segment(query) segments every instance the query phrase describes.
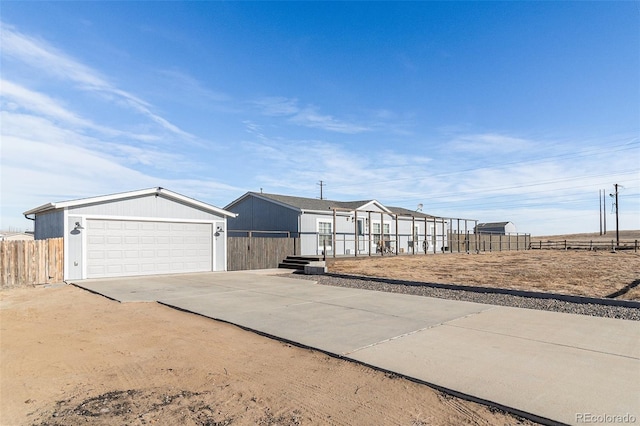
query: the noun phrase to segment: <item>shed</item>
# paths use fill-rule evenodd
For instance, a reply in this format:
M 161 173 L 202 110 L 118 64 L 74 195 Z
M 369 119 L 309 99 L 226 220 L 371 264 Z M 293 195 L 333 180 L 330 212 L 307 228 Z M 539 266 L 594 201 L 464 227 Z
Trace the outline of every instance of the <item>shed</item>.
M 0 241 L 27 241 L 34 240 L 34 235 L 30 232 L 22 232 L 4 231 L 0 231 Z
M 505 235 L 509 234 L 516 233 L 516 226 L 511 222 L 498 222 L 484 223 L 480 223 L 476 226 L 475 231 L 476 234 L 500 234 Z
M 24 212 L 25 217 L 35 221 L 34 229 L 35 239 L 64 238 L 64 279 L 81 279 L 226 270 L 227 244 L 226 238 L 227 218 L 236 214 L 163 188 L 157 187 L 142 190 L 46 204 Z

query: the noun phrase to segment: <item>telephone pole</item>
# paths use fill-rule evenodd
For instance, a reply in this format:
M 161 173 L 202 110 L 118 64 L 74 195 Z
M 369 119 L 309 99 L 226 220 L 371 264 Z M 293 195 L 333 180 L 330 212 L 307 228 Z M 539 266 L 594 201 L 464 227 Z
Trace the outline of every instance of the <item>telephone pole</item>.
M 320 180 L 319 183 L 316 184 L 320 186 L 320 200 L 323 200 L 323 186 L 327 184 Z
M 606 202 L 606 193 L 604 189 L 600 190 L 599 191 L 600 215 L 600 235 L 606 235 L 607 231 L 606 226 L 606 217 L 607 213 Z
M 602 190 L 603 206 L 603 225 L 604 230 L 603 232 L 605 236 L 607 234 L 606 219 L 607 215 L 606 202 L 606 193 L 604 189 Z
M 615 197 L 615 201 L 616 221 L 616 247 L 619 247 L 619 210 L 618 197 L 619 189 L 618 191 L 619 186 L 618 184 L 614 184 L 614 188 L 615 190 L 614 194 L 609 194 L 613 197 Z
M 600 235 L 603 235 L 602 218 L 602 195 L 601 197 L 602 190 L 599 190 L 599 214 L 600 218 L 599 222 L 600 230 Z

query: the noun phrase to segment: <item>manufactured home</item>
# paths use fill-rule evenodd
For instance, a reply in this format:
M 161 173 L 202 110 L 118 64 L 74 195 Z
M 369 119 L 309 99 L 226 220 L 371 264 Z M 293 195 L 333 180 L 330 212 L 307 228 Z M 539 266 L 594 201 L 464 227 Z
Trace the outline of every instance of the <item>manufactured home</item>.
M 224 209 L 237 215 L 228 219 L 228 227 L 231 235 L 240 235 L 248 233 L 264 236 L 287 236 L 300 238 L 298 254 L 307 255 L 335 254 L 340 255 L 363 255 L 378 253 L 434 253 L 446 250 L 449 220 L 407 209 L 386 206 L 374 199 L 355 201 L 338 201 L 253 192 L 249 192 L 227 205 Z

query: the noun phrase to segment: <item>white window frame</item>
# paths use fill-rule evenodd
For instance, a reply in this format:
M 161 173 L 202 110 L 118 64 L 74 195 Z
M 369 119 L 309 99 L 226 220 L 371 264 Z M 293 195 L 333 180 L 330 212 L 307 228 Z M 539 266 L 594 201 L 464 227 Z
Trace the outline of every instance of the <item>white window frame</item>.
M 372 221 L 371 226 L 372 226 L 371 230 L 372 240 L 373 244 L 378 244 L 380 240 L 386 241 L 385 244 L 391 240 L 391 232 L 390 223 L 385 221 L 381 228 L 381 221 Z
M 381 223 L 378 221 L 372 221 L 371 226 L 371 233 L 373 240 L 372 240 L 374 244 L 378 244 L 380 240 L 382 235 L 381 230 Z
M 317 243 L 318 241 L 318 249 L 324 250 L 323 238 L 321 237 L 328 235 L 329 237 L 328 243 L 326 246 L 328 251 L 332 250 L 333 246 L 333 219 L 324 219 L 318 218 L 316 221 L 316 229 L 318 236 Z M 329 234 L 321 233 L 320 224 L 323 223 L 329 225 Z

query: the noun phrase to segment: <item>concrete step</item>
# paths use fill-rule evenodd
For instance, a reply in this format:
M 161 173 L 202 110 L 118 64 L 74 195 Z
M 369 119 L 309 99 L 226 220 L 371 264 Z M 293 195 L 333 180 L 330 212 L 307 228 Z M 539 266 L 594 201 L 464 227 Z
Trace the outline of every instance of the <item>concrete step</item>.
M 294 260 L 313 261 L 319 261 L 323 260 L 323 257 L 321 256 L 287 256 L 286 260 Z
M 280 263 L 278 266 L 278 268 L 283 269 L 289 269 L 304 270 L 304 264 L 300 265 L 298 264 Z
M 293 269 L 304 270 L 305 265 L 307 265 L 311 262 L 316 262 L 322 260 L 322 256 L 287 256 L 287 258 L 282 261 L 278 266 L 278 268 Z

